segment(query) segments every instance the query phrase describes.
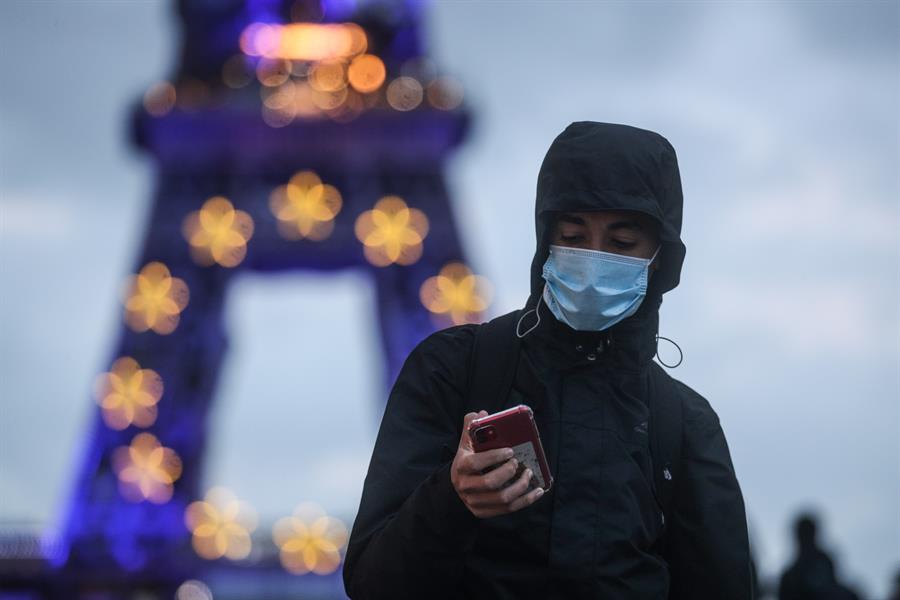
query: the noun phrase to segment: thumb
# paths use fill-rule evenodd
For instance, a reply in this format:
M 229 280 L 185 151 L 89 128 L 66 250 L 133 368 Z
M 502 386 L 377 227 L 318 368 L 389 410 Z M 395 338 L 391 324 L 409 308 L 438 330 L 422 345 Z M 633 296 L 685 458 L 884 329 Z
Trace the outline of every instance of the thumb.
M 467 413 L 464 418 L 464 422 L 459 446 L 472 452 L 473 448 L 471 438 L 469 434 L 469 428 L 473 419 L 485 417 L 489 414 L 486 411 L 482 410 L 477 413 L 473 412 Z

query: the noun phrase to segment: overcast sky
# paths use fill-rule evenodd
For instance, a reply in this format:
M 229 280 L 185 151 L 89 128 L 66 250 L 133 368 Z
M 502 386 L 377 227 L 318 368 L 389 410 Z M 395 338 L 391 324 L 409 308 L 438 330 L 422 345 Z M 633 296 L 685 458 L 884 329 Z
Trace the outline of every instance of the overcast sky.
M 834 551 L 841 574 L 870 594 L 883 595 L 900 561 L 900 204 L 900 122 L 900 3 L 802 2 L 791 3 L 461 2 L 435 2 L 427 13 L 427 44 L 442 69 L 462 79 L 476 121 L 471 137 L 447 167 L 464 240 L 474 264 L 495 286 L 494 314 L 518 308 L 527 296 L 536 173 L 550 140 L 571 121 L 585 119 L 625 123 L 659 131 L 678 152 L 685 197 L 684 237 L 688 250 L 681 286 L 664 298 L 660 333 L 679 342 L 686 359 L 672 374 L 707 396 L 722 420 L 745 497 L 762 572 L 771 577 L 793 553 L 787 527 L 798 509 L 812 507 L 824 517 L 824 543 Z M 107 367 L 120 322 L 119 286 L 133 263 L 152 188 L 153 166 L 126 143 L 127 107 L 149 84 L 165 76 L 175 58 L 172 12 L 168 2 L 5 2 L 0 17 L 0 317 L 0 522 L 52 526 L 60 511 L 92 409 L 92 378 Z M 244 276 L 228 291 L 227 318 L 232 344 L 213 417 L 208 484 L 226 484 L 272 521 L 303 500 L 315 500 L 351 522 L 378 421 L 382 390 L 371 291 L 359 273 L 328 276 Z M 341 422 L 339 440 L 325 424 Z

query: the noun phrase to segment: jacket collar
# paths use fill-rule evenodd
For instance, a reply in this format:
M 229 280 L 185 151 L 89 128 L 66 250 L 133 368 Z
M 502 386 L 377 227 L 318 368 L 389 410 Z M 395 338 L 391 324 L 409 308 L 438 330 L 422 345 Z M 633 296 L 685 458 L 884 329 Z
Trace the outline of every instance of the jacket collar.
M 536 327 L 522 339 L 525 344 L 537 347 L 540 355 L 558 369 L 597 365 L 609 365 L 628 370 L 641 370 L 647 367 L 656 353 L 656 340 L 658 329 L 658 302 L 653 302 L 651 298 L 645 298 L 644 302 L 650 304 L 611 328 L 600 332 L 578 331 L 557 320 L 542 300 L 537 306 L 537 314 L 529 313 L 523 317 L 520 329 L 523 333 L 536 324 L 538 314 L 540 319 Z

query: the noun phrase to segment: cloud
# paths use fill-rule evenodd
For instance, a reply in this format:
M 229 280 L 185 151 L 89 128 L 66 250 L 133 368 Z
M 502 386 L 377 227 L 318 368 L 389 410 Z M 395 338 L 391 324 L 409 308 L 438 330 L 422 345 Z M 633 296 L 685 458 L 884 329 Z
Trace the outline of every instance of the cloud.
M 70 236 L 76 231 L 78 219 L 75 208 L 76 204 L 71 198 L 33 193 L 4 192 L 0 204 L 0 235 L 3 239 L 52 241 Z

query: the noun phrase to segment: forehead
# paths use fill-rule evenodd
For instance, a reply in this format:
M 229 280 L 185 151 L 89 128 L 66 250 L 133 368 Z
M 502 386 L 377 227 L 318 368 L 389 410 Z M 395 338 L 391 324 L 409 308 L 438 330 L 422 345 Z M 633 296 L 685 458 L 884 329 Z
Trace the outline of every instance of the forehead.
M 613 225 L 629 224 L 648 232 L 654 232 L 659 228 L 656 220 L 642 212 L 630 210 L 605 210 L 603 211 L 582 211 L 562 212 L 557 217 L 557 224 L 568 223 L 583 224 L 589 227 L 607 228 Z

